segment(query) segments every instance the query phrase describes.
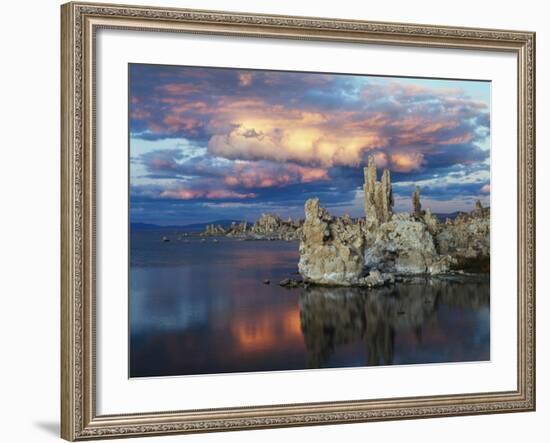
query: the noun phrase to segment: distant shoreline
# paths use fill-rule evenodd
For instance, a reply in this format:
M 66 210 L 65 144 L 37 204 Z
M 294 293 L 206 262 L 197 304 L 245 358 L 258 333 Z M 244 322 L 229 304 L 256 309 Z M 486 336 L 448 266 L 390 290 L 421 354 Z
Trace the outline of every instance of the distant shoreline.
M 208 225 L 220 225 L 225 228 L 229 227 L 233 223 L 240 223 L 244 220 L 230 219 L 232 220 L 216 220 L 205 222 L 182 225 L 158 225 L 153 223 L 131 222 L 128 224 L 131 231 L 176 231 L 192 233 L 196 233 L 203 232 Z M 453 220 L 461 214 L 468 214 L 464 211 L 456 211 L 451 213 L 435 213 L 434 216 L 438 218 L 440 222 L 444 222 L 446 218 Z M 249 223 L 253 224 L 258 220 L 250 220 Z

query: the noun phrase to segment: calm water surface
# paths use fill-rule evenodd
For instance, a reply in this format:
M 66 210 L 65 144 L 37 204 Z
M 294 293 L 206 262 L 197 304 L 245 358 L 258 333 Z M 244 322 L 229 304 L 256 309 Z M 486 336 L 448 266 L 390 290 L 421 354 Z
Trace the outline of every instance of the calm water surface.
M 187 239 L 172 232 L 134 231 L 131 238 L 130 302 L 130 375 L 134 377 L 305 369 L 318 368 L 490 360 L 489 281 L 454 282 L 431 280 L 368 291 L 355 288 L 282 288 L 276 283 L 297 272 L 298 243 L 277 241 L 243 241 L 221 238 L 215 243 L 211 237 L 202 243 L 197 236 Z M 171 242 L 160 241 L 165 234 Z M 267 279 L 272 282 L 268 286 L 262 282 Z

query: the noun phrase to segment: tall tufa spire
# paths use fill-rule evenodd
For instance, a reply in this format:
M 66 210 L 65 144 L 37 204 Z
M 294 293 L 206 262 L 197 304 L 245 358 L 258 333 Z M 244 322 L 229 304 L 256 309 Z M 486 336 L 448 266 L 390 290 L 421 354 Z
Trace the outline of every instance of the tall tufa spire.
M 392 216 L 392 208 L 394 203 L 391 184 L 390 171 L 386 168 L 382 175 L 380 183 L 377 180 L 377 171 L 374 156 L 369 156 L 367 165 L 364 169 L 364 196 L 365 214 L 367 222 L 372 222 L 379 224 L 390 220 Z
M 413 211 L 412 215 L 417 219 L 421 219 L 424 215 L 426 213 L 422 209 L 420 198 L 420 187 L 418 186 L 417 185 L 415 190 L 412 194 L 412 201 Z

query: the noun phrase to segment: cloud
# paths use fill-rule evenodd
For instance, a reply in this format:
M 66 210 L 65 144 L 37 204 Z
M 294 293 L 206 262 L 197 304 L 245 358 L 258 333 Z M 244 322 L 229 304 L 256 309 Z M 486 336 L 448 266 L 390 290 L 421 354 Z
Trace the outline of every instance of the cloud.
M 283 186 L 294 183 L 309 183 L 317 181 L 329 181 L 328 170 L 319 168 L 306 167 L 290 163 L 286 164 L 276 164 L 269 162 L 239 162 L 231 167 L 223 179 L 228 186 L 241 186 L 247 188 L 262 188 L 278 186 Z
M 211 154 L 229 159 L 286 161 L 325 167 L 344 165 L 361 166 L 371 152 L 377 150 L 395 155 L 396 161 L 388 165 L 397 172 L 403 172 L 410 163 L 411 170 L 431 166 L 431 153 L 450 157 L 457 146 L 467 144 L 469 151 L 478 151 L 478 157 L 483 157 L 481 145 L 488 136 L 489 114 L 488 104 L 471 98 L 458 87 L 434 88 L 412 84 L 395 79 L 380 81 L 369 77 L 238 70 L 171 67 L 160 70 L 155 81 L 132 83 L 132 112 L 135 117 L 131 123 L 137 135 L 146 138 L 184 137 L 207 145 Z M 403 151 L 415 151 L 424 157 L 420 164 L 411 160 Z M 166 85 L 159 85 L 159 78 L 166 78 Z
M 159 194 L 159 198 L 165 198 L 181 200 L 207 199 L 211 200 L 222 199 L 248 199 L 256 197 L 256 194 L 252 193 L 240 193 L 223 189 L 203 190 L 191 189 L 187 189 L 166 189 Z
M 200 91 L 198 86 L 193 84 L 185 83 L 169 83 L 156 87 L 156 90 L 162 93 L 172 96 L 186 96 L 196 92 Z
M 433 201 L 447 201 L 451 204 L 460 200 L 481 198 L 485 202 L 490 192 L 489 180 L 490 176 L 489 171 L 481 169 L 470 171 L 468 167 L 460 166 L 454 168 L 453 172 L 449 171 L 444 175 L 399 182 L 393 184 L 394 196 L 410 200 L 410 195 L 418 185 L 421 190 L 421 198 L 427 197 Z
M 342 110 L 329 112 L 298 109 L 294 107 L 274 106 L 267 102 L 236 99 L 229 105 L 224 103 L 217 110 L 214 120 L 213 132 L 208 142 L 209 151 L 214 155 L 230 159 L 289 161 L 326 167 L 342 165 L 357 166 L 364 164 L 367 156 L 376 150 L 383 151 L 392 159 L 387 166 L 398 172 L 417 170 L 424 166 L 430 166 L 431 155 L 453 158 L 455 163 L 460 161 L 461 152 L 453 153 L 459 145 L 467 146 L 468 154 L 476 153 L 475 160 L 485 159 L 486 154 L 477 143 L 488 137 L 477 125 L 478 120 L 470 120 L 471 113 L 451 108 L 446 98 L 436 97 L 444 102 L 447 112 L 440 113 L 433 109 L 427 109 L 424 105 L 400 106 L 388 113 L 363 110 Z
M 255 199 L 263 201 L 302 199 L 304 195 L 325 194 L 327 188 L 334 186 L 327 169 L 303 166 L 293 163 L 279 163 L 268 161 L 233 161 L 208 155 L 206 149 L 195 148 L 190 150 L 187 146 L 180 148 L 151 150 L 133 158 L 134 170 L 139 166 L 142 175 L 133 175 L 132 197 L 142 199 L 171 199 L 185 201 L 198 200 L 214 200 L 227 202 L 244 199 Z M 330 193 L 337 196 L 348 191 L 342 186 L 343 190 Z M 328 200 L 332 200 L 332 196 L 328 196 Z
M 279 117 L 271 118 L 264 116 L 254 118 L 236 119 L 232 121 L 233 127 L 226 132 L 212 136 L 208 144 L 209 152 L 214 155 L 230 159 L 259 160 L 270 160 L 280 162 L 292 161 L 307 164 L 328 167 L 336 165 L 360 165 L 365 152 L 386 144 L 386 140 L 380 138 L 376 133 L 366 130 L 362 132 L 356 131 L 349 131 L 338 134 L 326 128 L 311 114 L 302 114 L 289 117 Z
M 280 163 L 268 161 L 230 161 L 226 159 L 213 157 L 206 154 L 204 150 L 195 150 L 192 156 L 185 156 L 185 149 L 176 148 L 170 149 L 153 150 L 142 154 L 134 159 L 143 166 L 149 178 L 166 179 L 173 179 L 191 177 L 217 179 L 231 187 L 240 186 L 247 188 L 259 188 L 277 186 L 283 186 L 294 183 L 308 183 L 318 181 L 326 181 L 330 179 L 328 169 L 304 166 L 293 163 Z
M 489 153 L 490 121 L 488 100 L 481 100 L 468 93 L 469 82 L 250 70 L 141 65 L 130 65 L 130 123 L 132 164 L 131 201 L 144 210 L 153 211 L 156 204 L 169 218 L 170 205 L 176 205 L 192 218 L 190 210 L 206 214 L 206 207 L 228 211 L 246 207 L 247 213 L 255 213 L 261 208 L 273 207 L 277 212 L 302 213 L 304 200 L 317 195 L 332 210 L 345 212 L 348 208 L 361 212 L 355 201 L 363 183 L 363 169 L 369 155 L 374 155 L 378 167 L 391 169 L 396 198 L 409 200 L 411 191 L 417 183 L 421 185 L 423 195 L 440 206 L 465 205 L 473 198 L 489 198 Z
M 394 172 L 399 173 L 407 173 L 417 171 L 421 169 L 425 162 L 423 153 L 411 151 L 395 152 L 389 153 L 381 151 L 375 151 L 375 152 L 368 153 L 374 156 L 376 165 L 380 169 L 389 169 Z
M 239 85 L 242 86 L 249 86 L 252 82 L 252 78 L 253 78 L 251 73 L 240 73 L 239 76 Z
M 391 169 L 395 171 L 402 172 L 408 172 L 420 169 L 424 161 L 424 155 L 420 152 L 405 152 L 403 153 L 392 153 L 390 156 Z

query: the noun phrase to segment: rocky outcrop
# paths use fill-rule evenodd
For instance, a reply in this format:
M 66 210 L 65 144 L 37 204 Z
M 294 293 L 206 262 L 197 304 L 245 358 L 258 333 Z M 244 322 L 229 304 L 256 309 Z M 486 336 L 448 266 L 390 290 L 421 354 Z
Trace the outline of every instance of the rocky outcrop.
M 438 219 L 432 213 L 430 207 L 423 211 L 422 207 L 420 195 L 420 187 L 416 186 L 415 190 L 412 194 L 412 217 L 416 220 L 423 222 L 426 226 L 431 235 L 435 235 L 438 231 L 438 227 L 439 223 Z
M 357 284 L 363 273 L 363 261 L 365 240 L 362 234 L 362 222 L 354 222 L 348 218 L 333 217 L 321 206 L 317 197 L 306 201 L 305 206 L 305 220 L 302 230 L 300 246 L 300 258 L 298 266 L 300 273 L 305 280 L 320 284 L 347 285 Z
M 261 234 L 273 234 L 278 233 L 279 229 L 282 225 L 282 221 L 280 217 L 276 215 L 272 214 L 262 214 L 261 216 L 251 228 L 251 232 Z
M 466 263 L 475 264 L 489 258 L 489 211 L 478 202 L 474 211 L 441 224 L 429 208 L 423 211 L 420 199 L 420 189 L 418 185 L 412 195 L 412 213 L 393 214 L 393 196 L 389 170 L 385 170 L 379 182 L 374 157 L 370 156 L 364 172 L 365 180 L 364 189 L 365 217 L 364 222 L 346 217 L 332 217 L 319 203 L 318 199 L 308 200 L 305 205 L 306 218 L 301 234 L 299 272 L 305 280 L 319 284 L 377 287 L 393 283 L 394 275 L 436 275 L 445 273 L 451 270 L 466 267 Z
M 427 208 L 424 214 L 423 219 L 424 223 L 425 223 L 428 230 L 432 236 L 437 234 L 437 233 L 439 229 L 439 222 L 436 216 L 433 215 L 430 208 Z
M 474 218 L 479 218 L 488 217 L 490 214 L 490 209 L 488 208 L 484 208 L 479 200 L 477 200 L 475 204 L 475 208 L 474 209 L 471 213 L 470 215 Z
M 415 190 L 412 194 L 412 202 L 413 210 L 412 215 L 415 219 L 419 220 L 423 218 L 425 214 L 425 213 L 422 209 L 421 203 L 420 200 L 420 187 L 418 186 L 417 185 Z
M 239 223 L 233 222 L 231 224 L 228 228 L 226 232 L 226 236 L 232 237 L 244 235 L 248 232 L 249 226 L 249 224 L 245 221 Z
M 407 214 L 395 214 L 391 221 L 381 224 L 371 235 L 370 243 L 365 255 L 365 266 L 389 273 L 406 274 L 434 274 L 444 272 L 449 269 L 445 265 L 448 261 L 442 259 L 436 250 L 433 238 L 428 229 L 426 224 Z
M 454 220 L 450 220 L 439 226 L 439 230 L 435 236 L 437 247 L 440 254 L 447 254 L 453 257 L 456 262 L 454 267 L 470 271 L 476 271 L 489 272 L 490 262 L 490 212 L 489 208 L 483 208 L 480 202 L 478 201 L 474 210 L 469 214 L 461 214 Z
M 375 269 L 374 270 L 370 270 L 369 274 L 365 277 L 359 279 L 359 286 L 365 286 L 371 288 L 384 286 L 388 284 L 392 284 L 395 282 L 395 278 L 393 274 L 389 273 L 382 273 Z
M 302 220 L 297 220 L 293 221 L 290 217 L 286 220 L 282 220 L 278 215 L 272 214 L 262 214 L 260 218 L 253 224 L 248 223 L 245 221 L 238 223 L 232 222 L 230 226 L 226 228 L 220 225 L 211 224 L 206 226 L 206 230 L 199 235 L 204 236 L 224 236 L 248 240 L 284 240 L 288 241 L 295 240 L 299 240 L 301 231 Z
M 201 235 L 206 236 L 222 236 L 226 234 L 226 230 L 221 225 L 217 224 L 207 224 L 205 230 Z
M 292 240 L 299 239 L 300 233 L 300 223 L 294 223 L 291 218 L 285 221 L 282 220 L 279 216 L 272 214 L 262 214 L 260 218 L 256 222 L 250 229 L 250 234 L 260 238 L 264 238 L 286 240 Z
M 394 203 L 391 185 L 390 172 L 387 168 L 384 171 L 380 181 L 377 181 L 377 171 L 374 156 L 369 156 L 368 161 L 368 165 L 364 170 L 364 203 L 366 220 L 368 225 L 376 225 L 390 220 L 392 216 L 392 208 Z
M 409 274 L 437 274 L 448 271 L 452 258 L 441 256 L 436 249 L 433 236 L 438 230 L 437 226 L 438 222 L 431 212 L 422 210 L 420 199 L 420 189 L 418 185 L 412 195 L 412 215 L 404 214 L 393 214 L 391 206 L 393 201 L 389 171 L 385 170 L 379 188 L 385 190 L 385 195 L 389 196 L 386 200 L 390 205 L 384 214 L 389 217 L 377 219 L 378 225 L 368 224 L 369 215 L 367 215 L 367 229 L 365 233 L 366 241 L 365 266 L 370 269 L 377 269 L 386 273 Z M 369 157 L 367 178 L 372 181 L 372 177 L 376 177 L 376 168 L 373 157 Z M 373 212 L 366 209 L 366 214 Z M 371 187 L 365 184 L 365 189 Z

